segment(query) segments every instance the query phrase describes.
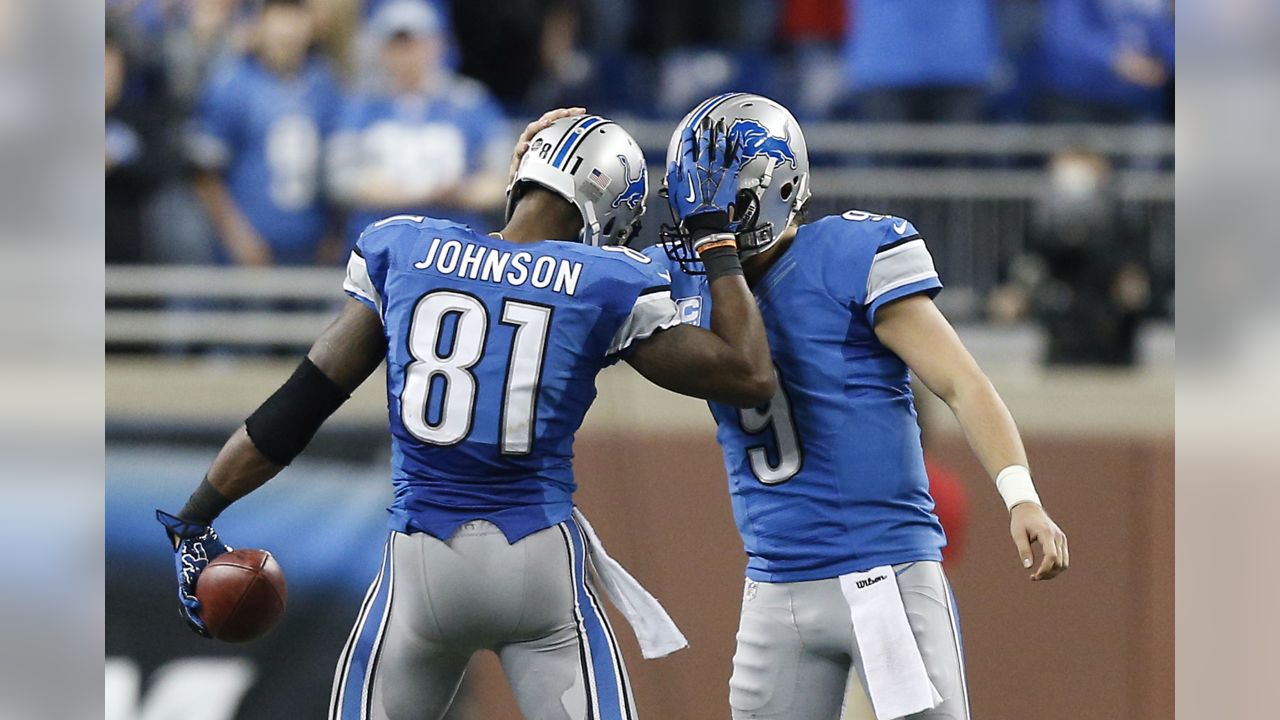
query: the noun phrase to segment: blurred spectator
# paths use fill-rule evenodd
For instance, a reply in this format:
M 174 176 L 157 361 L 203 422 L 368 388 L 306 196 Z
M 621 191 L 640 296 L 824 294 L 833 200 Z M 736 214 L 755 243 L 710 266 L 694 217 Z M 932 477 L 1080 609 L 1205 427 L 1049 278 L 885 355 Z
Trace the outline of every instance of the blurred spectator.
M 370 22 L 385 5 L 397 3 L 401 0 L 319 0 L 328 3 L 353 3 L 358 6 L 356 19 L 359 23 L 350 29 L 350 44 L 353 52 L 351 74 L 347 86 L 348 92 L 361 93 L 384 89 L 383 74 L 382 41 L 370 31 Z M 452 13 L 449 0 L 423 0 L 434 10 L 440 19 L 440 37 L 445 47 L 443 54 L 443 64 L 452 71 L 457 71 L 459 64 L 459 51 L 453 30 Z
M 524 105 L 535 113 L 540 108 L 595 105 L 600 94 L 594 91 L 598 85 L 592 58 L 578 46 L 584 19 L 579 7 L 570 3 L 559 3 L 551 7 L 544 20 L 540 53 L 542 72 L 531 88 Z
M 352 2 L 363 5 L 366 19 L 372 17 L 378 13 L 384 5 L 395 3 L 401 0 L 321 0 L 325 2 Z M 450 8 L 451 0 L 424 0 L 438 13 L 442 21 L 442 27 L 450 27 Z
M 362 20 L 362 10 L 367 0 L 307 0 L 313 11 L 314 25 L 314 46 L 327 58 L 338 73 L 345 77 L 349 77 L 358 70 L 355 43 Z
M 224 259 L 241 265 L 306 264 L 315 261 L 329 222 L 320 191 L 321 147 L 339 104 L 339 88 L 326 63 L 311 53 L 313 22 L 311 10 L 303 0 L 265 0 L 253 28 L 252 52 L 228 61 L 215 71 L 204 90 L 190 147 L 192 159 L 199 169 L 195 188 L 215 227 Z
M 994 78 L 998 53 L 997 34 L 990 0 L 848 0 L 849 8 L 845 50 L 847 78 L 864 119 L 877 122 L 977 122 L 983 120 L 986 97 Z
M 106 0 L 106 17 L 126 22 L 132 30 L 147 38 L 159 35 L 164 32 L 166 24 L 165 14 L 173 0 Z
M 529 90 L 542 74 L 541 55 L 545 19 L 553 6 L 564 4 L 567 0 L 525 0 L 495 3 L 476 2 L 472 0 L 454 0 L 451 8 L 454 29 L 461 53 L 460 72 L 481 82 L 508 108 L 519 108 L 528 95 Z
M 765 50 L 759 39 L 772 40 L 776 26 L 776 3 L 772 0 L 708 0 L 693 3 L 687 0 L 652 0 L 644 4 L 644 10 L 636 19 L 644 50 L 658 55 L 677 48 L 708 47 L 731 50 L 744 42 L 754 50 Z
M 246 27 L 240 22 L 244 19 L 243 0 L 189 0 L 184 4 L 172 8 L 172 17 L 162 43 L 162 54 L 169 95 L 177 107 L 188 111 L 193 108 L 212 68 L 221 61 L 244 50 L 247 44 Z
M 698 2 L 683 0 L 651 0 L 637 18 L 637 34 L 641 41 L 641 50 L 655 59 L 657 86 L 653 95 L 656 101 L 644 110 L 658 110 L 660 115 L 679 117 L 707 96 L 730 90 L 774 94 L 770 84 L 774 73 L 772 47 L 777 35 L 780 0 L 702 0 Z
M 780 36 L 792 43 L 815 41 L 827 43 L 834 43 L 842 39 L 847 25 L 846 4 L 845 0 L 784 0 L 783 4 L 780 27 Z
M 1033 116 L 1032 108 L 1039 95 L 1042 74 L 1041 69 L 1040 35 L 1043 22 L 1043 0 L 1001 0 L 996 6 L 1001 52 L 991 96 L 988 105 L 989 119 L 1000 122 L 1026 122 Z
M 345 104 L 330 146 L 330 189 L 335 200 L 350 210 L 347 243 L 353 245 L 361 229 L 380 218 L 396 214 L 423 214 L 475 225 L 477 212 L 499 208 L 504 194 L 510 141 L 499 109 L 482 84 L 454 74 L 443 63 L 444 42 L 439 16 L 430 6 L 418 0 L 399 0 L 383 5 L 371 22 L 370 33 L 380 41 L 385 89 L 352 97 Z
M 105 183 L 105 262 L 110 263 L 137 263 L 143 260 L 145 251 L 143 223 L 143 208 L 156 183 L 162 161 L 160 143 L 148 121 L 147 109 L 128 93 L 130 62 L 121 37 L 112 24 L 108 24 L 105 39 Z
M 846 12 L 846 0 L 785 0 L 782 5 L 779 35 L 789 53 L 791 61 L 790 75 L 796 79 L 794 85 L 778 87 L 777 99 L 790 107 L 800 120 L 825 118 L 842 97 L 845 84 L 844 70 L 840 49 L 847 25 Z
M 108 0 L 108 18 L 117 20 L 128 27 L 131 49 L 130 83 L 143 88 L 145 96 L 137 100 L 154 144 L 168 151 L 171 159 L 157 165 L 156 186 L 141 207 L 141 232 L 146 262 L 205 263 L 213 261 L 216 242 L 211 225 L 193 189 L 189 169 L 172 151 L 182 147 L 189 121 L 212 69 L 246 49 L 253 14 L 247 0 Z
M 989 306 L 995 320 L 1012 320 L 1029 315 L 1043 324 L 1049 335 L 1048 363 L 1054 364 L 1088 364 L 1131 365 L 1135 360 L 1136 331 L 1150 303 L 1150 282 L 1141 251 L 1145 244 L 1145 228 L 1123 215 L 1115 188 L 1111 165 L 1105 157 L 1085 152 L 1063 152 L 1049 162 L 1045 194 L 1037 207 L 1028 242 L 1028 254 L 1012 263 L 1010 283 L 993 292 Z
M 1166 91 L 1172 80 L 1174 64 L 1174 28 L 1171 0 L 1047 0 L 1042 29 L 1046 97 L 1044 102 L 1046 118 L 1053 121 L 1108 122 L 1146 121 L 1159 119 L 1164 111 Z

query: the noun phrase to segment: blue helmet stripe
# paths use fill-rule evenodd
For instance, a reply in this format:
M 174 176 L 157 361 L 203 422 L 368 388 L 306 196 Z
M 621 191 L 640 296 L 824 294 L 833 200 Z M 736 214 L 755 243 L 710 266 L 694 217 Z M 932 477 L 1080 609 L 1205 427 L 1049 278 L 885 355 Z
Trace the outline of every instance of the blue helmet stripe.
M 720 95 L 711 97 L 706 99 L 699 104 L 690 115 L 690 119 L 686 126 L 694 125 L 699 122 L 709 109 L 711 105 L 728 95 L 722 94 Z
M 572 148 L 585 134 L 587 130 L 604 121 L 604 119 L 597 116 L 590 116 L 575 127 L 567 134 L 551 164 L 558 169 L 563 169 L 563 164 L 568 157 Z
M 596 116 L 587 115 L 576 118 L 567 131 L 563 134 L 553 150 L 553 155 L 558 154 L 574 135 L 574 130 L 583 123 L 591 119 Z
M 579 155 L 578 151 L 584 142 L 587 136 L 592 132 L 598 131 L 609 125 L 616 124 L 611 121 L 601 119 L 604 121 L 583 126 L 583 132 L 567 145 L 567 154 L 562 164 L 562 168 L 567 170 L 574 157 Z
M 682 132 L 689 127 L 694 127 L 716 107 L 724 101 L 743 94 L 734 92 L 722 94 L 709 99 L 696 109 L 689 121 L 682 130 Z

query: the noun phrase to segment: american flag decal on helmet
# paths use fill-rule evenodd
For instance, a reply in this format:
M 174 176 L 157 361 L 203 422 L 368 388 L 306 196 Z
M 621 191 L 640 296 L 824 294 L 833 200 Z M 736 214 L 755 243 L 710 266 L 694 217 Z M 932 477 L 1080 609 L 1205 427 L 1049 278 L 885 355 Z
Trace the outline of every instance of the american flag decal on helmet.
M 606 174 L 595 168 L 593 168 L 586 179 L 602 192 L 606 190 L 612 179 Z

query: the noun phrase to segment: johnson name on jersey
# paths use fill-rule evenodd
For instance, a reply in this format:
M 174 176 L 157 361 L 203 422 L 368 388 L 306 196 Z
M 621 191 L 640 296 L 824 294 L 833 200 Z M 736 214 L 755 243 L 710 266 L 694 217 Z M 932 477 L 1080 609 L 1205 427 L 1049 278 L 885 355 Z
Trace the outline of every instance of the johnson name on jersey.
M 725 459 L 735 517 L 749 557 L 747 576 L 760 581 L 791 582 L 828 578 L 889 563 L 938 559 L 945 540 L 932 508 L 907 366 L 875 336 L 876 312 L 886 304 L 913 294 L 935 295 L 942 286 L 924 241 L 906 219 L 852 211 L 801 226 L 792 244 L 753 288 L 762 314 L 779 379 L 779 391 L 767 406 L 743 410 L 711 402 Z M 711 300 L 705 277 L 686 275 L 672 262 L 673 292 L 683 322 L 709 323 Z M 660 247 L 646 252 L 655 259 L 666 257 Z
M 515 244 L 454 223 L 415 216 L 396 216 L 372 224 L 361 236 L 349 260 L 344 289 L 382 318 L 388 343 L 387 394 L 392 440 L 394 497 L 390 527 L 403 532 L 421 531 L 446 539 L 466 520 L 487 519 L 501 528 L 510 542 L 570 518 L 575 485 L 571 467 L 573 437 L 595 396 L 595 377 L 600 370 L 628 354 L 634 342 L 679 323 L 664 265 L 624 248 L 601 248 L 560 241 Z

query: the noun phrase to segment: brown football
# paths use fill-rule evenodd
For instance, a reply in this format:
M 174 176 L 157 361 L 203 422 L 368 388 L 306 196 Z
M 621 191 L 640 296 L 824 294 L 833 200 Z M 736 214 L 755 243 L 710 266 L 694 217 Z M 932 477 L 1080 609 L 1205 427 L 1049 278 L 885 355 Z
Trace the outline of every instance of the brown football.
M 273 628 L 282 618 L 287 602 L 287 586 L 280 566 L 268 551 L 242 548 L 224 554 L 211 561 L 199 575 L 196 586 L 196 596 L 202 605 L 199 614 L 213 638 L 229 642 L 243 642 L 261 637 Z

